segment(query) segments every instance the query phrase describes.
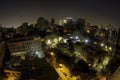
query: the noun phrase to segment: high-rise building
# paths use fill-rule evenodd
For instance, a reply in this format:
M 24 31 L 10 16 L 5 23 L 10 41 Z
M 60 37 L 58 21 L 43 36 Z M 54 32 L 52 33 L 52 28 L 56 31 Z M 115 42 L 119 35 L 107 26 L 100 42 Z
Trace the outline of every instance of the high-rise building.
M 55 24 L 55 18 L 51 18 L 51 24 Z
M 44 29 L 48 28 L 49 24 L 49 21 L 42 17 L 39 17 L 37 21 L 37 25 L 36 23 L 38 29 L 40 30 L 44 30 Z
M 81 31 L 83 31 L 83 30 L 85 26 L 85 19 L 79 18 L 78 20 L 77 18 L 76 24 L 76 28 Z
M 119 47 L 120 47 L 120 29 L 119 27 L 118 36 L 117 42 Z
M 59 20 L 59 25 L 62 25 L 73 22 L 73 19 L 75 18 L 71 17 L 66 17 L 65 19 Z

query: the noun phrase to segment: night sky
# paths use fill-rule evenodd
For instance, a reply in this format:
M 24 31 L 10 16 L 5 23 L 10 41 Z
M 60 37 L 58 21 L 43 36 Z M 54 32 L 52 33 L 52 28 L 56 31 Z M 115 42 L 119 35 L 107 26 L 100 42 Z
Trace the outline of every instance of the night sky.
M 5 27 L 12 26 L 17 26 L 23 23 L 23 22 L 36 23 L 37 18 L 42 16 L 43 17 L 47 19 L 49 19 L 53 17 L 57 19 L 57 20 L 62 19 L 68 16 L 76 17 L 85 18 L 87 22 L 89 22 L 93 24 L 101 25 L 105 25 L 112 24 L 116 27 L 116 26 L 118 27 L 119 26 L 120 28 L 120 4 L 119 0 L 0 0 L 0 24 Z

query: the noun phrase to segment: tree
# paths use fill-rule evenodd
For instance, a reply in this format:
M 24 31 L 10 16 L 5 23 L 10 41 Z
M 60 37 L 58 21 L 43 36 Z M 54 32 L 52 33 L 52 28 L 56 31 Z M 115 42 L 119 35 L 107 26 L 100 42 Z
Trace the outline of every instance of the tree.
M 80 60 L 78 62 L 73 65 L 72 70 L 73 75 L 78 75 L 76 76 L 80 75 L 82 79 L 87 80 L 91 80 L 91 79 L 96 77 L 96 71 L 90 68 L 87 63 L 84 62 L 86 61 Z

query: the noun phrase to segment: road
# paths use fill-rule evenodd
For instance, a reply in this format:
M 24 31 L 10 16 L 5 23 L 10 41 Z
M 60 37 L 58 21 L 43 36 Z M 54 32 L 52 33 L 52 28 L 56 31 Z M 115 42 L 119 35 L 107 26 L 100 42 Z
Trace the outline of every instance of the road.
M 57 72 L 62 80 L 76 80 L 76 77 L 71 77 L 71 74 L 69 68 L 68 68 L 63 64 L 58 64 L 56 61 L 55 53 L 51 52 L 53 53 L 50 53 L 52 57 L 52 64 L 54 68 Z

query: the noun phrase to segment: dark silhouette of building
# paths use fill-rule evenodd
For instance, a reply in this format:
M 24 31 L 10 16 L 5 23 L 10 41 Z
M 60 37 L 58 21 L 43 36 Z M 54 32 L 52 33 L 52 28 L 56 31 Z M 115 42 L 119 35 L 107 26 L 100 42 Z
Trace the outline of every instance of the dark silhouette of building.
M 55 22 L 55 18 L 51 18 L 51 24 L 53 24 L 54 26 Z
M 78 20 L 77 18 L 76 25 L 77 29 L 81 31 L 82 32 L 84 28 L 85 24 L 85 19 L 79 18 Z
M 39 30 L 43 30 L 47 28 L 48 28 L 49 24 L 49 21 L 42 17 L 39 17 L 37 20 L 37 27 Z
M 120 47 L 120 27 L 119 29 L 117 38 L 116 49 L 116 55 L 119 51 Z
M 21 67 L 21 72 L 22 76 L 21 74 L 21 80 L 33 80 L 31 79 L 40 80 L 57 80 L 59 76 L 58 75 L 54 68 L 44 59 L 46 58 L 40 59 L 35 58 L 31 60 L 29 57 L 29 55 L 27 55 L 26 60 L 22 62 L 21 66 L 22 68 Z
M 5 65 L 5 63 L 9 61 L 11 57 L 7 44 L 4 42 L 3 41 L 0 45 L 0 75 L 1 77 L 4 73 Z

